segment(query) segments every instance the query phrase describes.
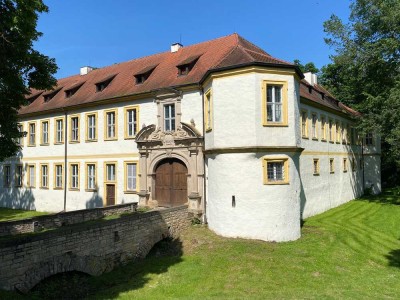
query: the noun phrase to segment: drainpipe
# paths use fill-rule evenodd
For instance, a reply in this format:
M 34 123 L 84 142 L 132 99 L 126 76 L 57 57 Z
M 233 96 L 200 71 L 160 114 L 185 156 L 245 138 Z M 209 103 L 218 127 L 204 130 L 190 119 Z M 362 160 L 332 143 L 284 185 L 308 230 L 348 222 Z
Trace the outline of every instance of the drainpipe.
M 67 149 L 68 141 L 68 118 L 67 120 L 68 115 L 68 111 L 66 109 L 65 112 L 65 123 L 64 142 L 64 153 L 65 151 L 64 156 L 64 212 L 66 211 L 67 197 L 67 175 L 68 171 L 67 160 L 67 153 L 68 147 Z
M 205 121 L 204 101 L 204 89 L 199 85 L 201 91 L 202 99 L 202 114 L 203 134 L 203 174 L 204 172 L 203 179 L 203 204 L 202 202 L 203 215 L 202 219 L 204 224 L 207 224 L 206 209 L 206 187 L 207 189 L 206 180 L 206 165 L 205 160 L 206 162 L 204 150 L 205 150 L 205 124 L 204 119 Z
M 361 151 L 362 167 L 362 191 L 364 195 L 365 187 L 365 171 L 364 154 L 364 138 L 362 138 L 361 141 Z

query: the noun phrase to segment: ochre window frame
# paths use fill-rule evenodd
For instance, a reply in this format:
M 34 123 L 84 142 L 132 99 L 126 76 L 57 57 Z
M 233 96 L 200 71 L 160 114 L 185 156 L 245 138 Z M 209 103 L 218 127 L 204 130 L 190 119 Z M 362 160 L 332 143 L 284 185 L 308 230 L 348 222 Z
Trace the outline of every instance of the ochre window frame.
M 329 143 L 334 143 L 335 141 L 335 136 L 336 128 L 334 120 L 332 118 L 328 118 L 328 135 Z
M 318 114 L 315 112 L 311 112 L 311 136 L 312 140 L 317 141 L 319 140 L 319 136 L 318 131 L 319 128 L 318 123 L 319 123 Z M 313 119 L 314 115 L 316 119 L 315 126 L 315 138 L 313 135 Z
M 327 123 L 328 125 L 327 119 L 325 115 L 321 115 L 320 117 L 321 121 L 320 120 L 321 124 L 321 134 L 322 132 L 321 137 L 321 141 L 326 142 L 327 140 Z
M 309 117 L 308 110 L 304 109 L 301 109 L 300 112 L 300 121 L 301 137 L 305 139 L 309 139 Z M 304 112 L 306 115 L 305 127 L 305 131 L 303 134 L 303 116 Z
M 262 161 L 263 167 L 263 184 L 266 185 L 288 185 L 289 183 L 289 159 L 286 157 L 264 157 Z M 283 162 L 284 173 L 285 175 L 285 179 L 281 181 L 269 181 L 268 178 L 267 170 L 268 166 L 268 163 L 273 163 L 275 162 Z
M 70 162 L 68 163 L 69 177 L 69 182 L 68 187 L 70 191 L 79 191 L 80 189 L 80 178 L 81 180 L 80 173 L 81 169 L 80 166 L 80 162 Z M 78 186 L 76 187 L 72 187 L 73 176 L 72 169 L 73 165 L 77 165 L 78 169 Z
M 10 188 L 12 184 L 12 175 L 11 164 L 4 164 L 3 167 L 2 172 L 3 170 L 3 188 Z M 6 178 L 7 178 L 5 170 L 6 170 L 7 167 L 9 170 L 9 174 L 8 179 L 9 177 L 9 181 L 6 185 Z
M 65 173 L 64 163 L 54 163 L 53 166 L 53 189 L 56 190 L 63 190 L 66 185 L 65 180 Z M 57 177 L 57 166 L 61 166 L 62 167 L 61 182 L 61 187 L 58 187 L 56 183 Z
M 18 139 L 18 144 L 20 147 L 24 147 L 24 141 L 25 137 L 23 136 L 19 138 Z M 21 122 L 17 124 L 17 128 L 19 129 L 20 128 L 22 129 L 18 132 L 24 133 L 24 122 Z
M 205 94 L 204 101 L 204 106 L 205 128 L 206 132 L 208 132 L 212 131 L 213 126 L 212 121 L 213 112 L 212 111 L 212 103 L 213 105 L 212 98 L 212 90 L 210 87 Z M 209 111 L 208 109 L 209 106 Z
M 131 160 L 133 161 L 124 161 L 124 194 L 136 194 L 138 191 L 139 193 L 139 163 L 140 162 L 136 161 Z M 136 190 L 128 190 L 127 186 L 128 184 L 128 177 L 127 166 L 130 164 L 136 164 Z
M 286 81 L 279 81 L 263 80 L 262 83 L 262 90 L 261 88 L 262 96 L 262 124 L 263 126 L 272 127 L 287 127 L 288 125 L 288 82 Z M 282 85 L 282 94 L 281 92 L 282 100 L 282 122 L 269 122 L 267 119 L 267 89 L 268 85 Z
M 63 117 L 59 117 L 54 119 L 54 145 L 60 145 L 64 144 L 65 138 L 65 118 Z M 58 121 L 62 121 L 62 137 L 61 141 L 58 141 L 57 138 L 57 125 Z
M 334 166 L 335 161 L 334 158 L 330 158 L 329 161 L 329 170 L 330 174 L 334 174 L 335 172 L 335 164 Z
M 313 158 L 313 166 L 312 164 L 313 170 L 313 175 L 316 176 L 320 175 L 320 159 L 318 158 Z M 317 172 L 315 172 L 315 161 L 317 164 Z
M 85 191 L 88 192 L 94 192 L 98 190 L 98 166 L 97 162 L 85 162 Z M 94 179 L 94 183 L 95 187 L 93 188 L 89 188 L 88 183 L 89 174 L 88 173 L 88 166 L 90 165 L 94 165 L 95 171 Z
M 104 141 L 114 141 L 118 140 L 118 110 L 116 109 L 107 109 L 109 110 L 104 110 Z M 115 117 L 114 124 L 115 128 L 114 129 L 114 137 L 108 137 L 108 114 L 110 113 L 114 113 Z
M 40 182 L 39 180 L 40 186 L 39 184 L 40 189 L 49 189 L 50 185 L 50 170 L 49 163 L 41 163 L 40 165 L 39 163 L 39 168 Z M 42 167 L 45 166 L 47 166 L 47 186 L 44 186 L 43 183 L 43 171 Z
M 15 187 L 19 188 L 23 187 L 24 183 L 24 171 L 23 164 L 19 163 L 14 166 L 15 169 L 14 184 Z M 20 180 L 21 184 L 18 184 L 18 171 L 17 173 L 18 167 L 21 167 L 21 174 L 19 174 L 20 178 Z
M 27 146 L 30 147 L 34 147 L 36 146 L 37 134 L 37 126 L 36 121 L 32 122 L 28 122 L 28 139 Z M 30 143 L 31 141 L 30 136 L 31 138 L 31 125 L 34 125 L 35 130 L 35 134 L 34 143 Z
M 342 142 L 341 139 L 342 133 L 341 126 L 341 122 L 338 120 L 336 120 L 335 123 L 335 138 L 336 136 L 335 142 L 339 144 Z
M 49 119 L 45 119 L 40 121 L 40 146 L 49 146 L 50 144 L 50 121 Z M 48 139 L 46 144 L 44 141 L 44 135 L 43 124 L 46 123 L 47 123 L 47 137 Z
M 85 142 L 97 142 L 98 140 L 98 130 L 99 126 L 98 117 L 98 112 L 87 112 L 89 113 L 85 113 Z M 88 121 L 90 116 L 94 116 L 95 118 L 95 138 L 93 139 L 89 139 L 89 123 Z
M 36 164 L 27 164 L 27 187 L 30 188 L 36 188 L 36 182 L 37 178 L 36 169 Z M 32 185 L 30 174 L 31 176 L 30 169 L 32 167 L 33 167 L 34 173 L 34 181 Z
M 133 105 L 135 106 L 130 106 L 124 107 L 124 139 L 135 139 L 137 134 L 140 130 L 139 121 L 140 117 L 139 116 L 139 106 L 137 105 Z M 136 110 L 136 122 L 137 126 L 136 127 L 136 131 L 133 136 L 129 136 L 128 132 L 128 119 L 127 115 L 128 111 L 132 111 L 130 110 Z
M 81 135 L 81 125 L 80 114 L 69 115 L 69 129 L 68 140 L 70 144 L 79 143 L 80 143 Z M 78 120 L 78 139 L 76 140 L 72 140 L 72 128 L 73 130 L 72 124 L 72 120 L 75 118 L 79 119 Z

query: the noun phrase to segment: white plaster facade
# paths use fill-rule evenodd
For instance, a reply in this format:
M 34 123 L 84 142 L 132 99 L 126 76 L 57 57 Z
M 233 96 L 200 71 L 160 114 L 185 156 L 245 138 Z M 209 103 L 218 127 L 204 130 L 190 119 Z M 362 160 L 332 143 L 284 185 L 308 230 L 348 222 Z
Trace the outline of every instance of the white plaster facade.
M 51 211 L 62 211 L 66 202 L 66 211 L 106 205 L 106 192 L 105 163 L 114 163 L 117 169 L 115 182 L 115 203 L 138 202 L 142 205 L 157 205 L 154 192 L 156 183 L 155 179 L 157 166 L 167 158 L 179 159 L 187 167 L 187 202 L 192 211 L 203 215 L 202 220 L 208 222 L 210 229 L 223 236 L 256 239 L 271 241 L 290 241 L 300 237 L 302 219 L 322 212 L 362 195 L 365 187 L 371 187 L 373 192 L 380 193 L 380 140 L 374 136 L 373 145 L 366 147 L 350 141 L 322 141 L 321 119 L 337 121 L 350 127 L 353 121 L 351 114 L 306 99 L 301 94 L 301 75 L 296 70 L 274 66 L 254 66 L 250 65 L 207 73 L 201 81 L 189 87 L 176 87 L 166 90 L 156 90 L 142 97 L 123 98 L 101 104 L 82 105 L 49 114 L 41 113 L 21 117 L 22 130 L 27 131 L 29 122 L 36 122 L 36 146 L 27 146 L 29 137 L 25 137 L 20 155 L 1 164 L 0 172 L 3 176 L 0 185 L 0 206 Z M 284 87 L 286 98 L 283 124 L 265 124 L 265 84 L 277 82 Z M 55 144 L 55 119 L 64 117 L 66 112 L 68 119 L 71 115 L 80 117 L 80 141 L 76 143 Z M 79 163 L 79 189 L 70 190 L 69 185 L 71 180 L 69 172 L 62 189 L 54 189 L 54 167 L 56 163 L 71 163 Z M 271 159 L 285 161 L 285 182 L 278 184 L 265 184 L 266 168 L 264 163 Z M 138 107 L 138 132 L 135 138 L 126 139 L 125 107 Z M 176 130 L 172 132 L 163 131 L 162 103 L 176 103 Z M 105 113 L 110 110 L 117 110 L 117 139 L 105 140 Z M 136 191 L 126 192 L 126 172 L 124 164 L 128 162 L 137 164 Z M 97 113 L 97 141 L 89 142 L 85 139 L 88 113 Z M 86 190 L 87 174 L 85 167 L 88 162 L 96 164 L 96 189 L 91 191 Z M 50 136 L 49 146 L 40 145 L 40 125 L 42 120 L 49 120 Z M 44 189 L 40 186 L 40 164 L 49 164 L 49 187 Z M 15 187 L 16 164 L 22 164 L 24 170 L 23 187 Z M 210 95 L 210 128 L 205 131 L 205 95 Z M 305 110 L 307 114 L 308 139 L 302 136 L 302 114 Z M 35 164 L 35 184 L 29 187 L 28 180 L 28 167 Z M 317 117 L 317 137 L 312 139 L 312 113 Z M 10 166 L 11 184 L 5 186 L 5 169 Z M 319 173 L 315 173 L 314 159 L 319 159 Z M 334 173 L 330 169 L 330 159 L 334 159 Z M 347 159 L 347 171 L 343 167 L 343 158 Z M 321 96 L 317 90 L 312 91 Z

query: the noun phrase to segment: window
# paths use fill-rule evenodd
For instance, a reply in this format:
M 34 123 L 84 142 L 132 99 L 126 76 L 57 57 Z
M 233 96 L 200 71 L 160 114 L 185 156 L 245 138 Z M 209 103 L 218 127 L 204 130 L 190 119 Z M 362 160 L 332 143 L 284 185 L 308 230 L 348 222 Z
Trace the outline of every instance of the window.
M 308 125 L 307 123 L 308 115 L 307 111 L 302 111 L 301 114 L 301 133 L 303 138 L 308 138 Z
M 114 111 L 109 111 L 105 112 L 105 119 L 106 117 L 105 124 L 105 140 L 114 140 L 116 139 L 117 125 L 116 121 L 117 117 L 117 113 L 114 109 Z
M 23 126 L 22 124 L 18 124 L 17 126 L 18 132 L 19 132 L 21 136 L 16 139 L 16 141 L 18 145 L 23 146 Z
M 79 164 L 77 163 L 71 163 L 70 166 L 70 189 L 73 190 L 78 190 L 79 188 Z
M 327 136 L 326 135 L 326 128 L 327 130 L 326 126 L 327 128 L 326 124 L 326 120 L 324 116 L 321 116 L 321 131 L 322 141 L 326 141 Z
M 64 136 L 63 132 L 64 128 L 63 119 L 56 119 L 55 122 L 55 144 L 62 144 L 64 140 Z
M 28 146 L 35 146 L 36 144 L 36 124 L 34 123 L 29 123 L 29 142 Z
M 347 144 L 351 144 L 352 138 L 353 134 L 352 136 L 352 131 L 353 129 L 349 126 L 351 125 L 347 124 L 347 129 L 346 134 Z
M 3 177 L 4 187 L 10 187 L 11 183 L 11 166 L 9 165 L 4 165 L 3 168 L 3 173 L 4 179 Z
M 117 74 L 113 74 L 109 76 L 108 76 L 102 80 L 96 83 L 95 82 L 96 88 L 96 92 L 100 92 L 104 90 L 111 82 Z
M 41 145 L 48 145 L 49 143 L 49 121 L 42 121 L 41 124 Z
M 127 107 L 124 109 L 125 113 L 125 121 L 124 119 L 125 127 L 125 131 L 124 136 L 125 134 L 125 139 L 134 138 L 136 135 L 138 131 L 139 109 L 138 107 Z
M 63 187 L 63 165 L 61 164 L 55 164 L 54 169 L 55 176 L 54 177 L 54 188 L 57 189 L 62 189 Z
M 79 89 L 85 82 L 81 82 L 79 83 L 78 83 L 72 86 L 65 90 L 65 97 L 68 98 L 72 97 Z
M 341 129 L 340 124 L 337 120 L 336 123 L 336 142 L 339 143 L 341 142 Z
M 40 167 L 41 173 L 41 182 L 40 187 L 43 188 L 48 188 L 48 173 L 49 169 L 47 164 L 41 164 L 41 169 Z
M 16 165 L 15 176 L 15 186 L 18 187 L 22 187 L 23 185 L 23 166 L 21 165 Z
M 33 188 L 36 186 L 36 176 L 35 165 L 28 165 L 28 181 L 27 183 L 28 187 Z
M 71 132 L 70 133 L 70 142 L 79 142 L 80 135 L 79 134 L 79 116 L 71 116 L 70 123 Z
M 333 143 L 334 142 L 333 127 L 333 121 L 331 120 L 329 120 L 329 141 Z
M 287 126 L 287 82 L 281 81 L 264 81 L 263 84 L 263 106 L 262 104 L 263 110 L 262 109 L 263 117 L 263 126 Z
M 264 184 L 286 184 L 289 182 L 288 165 L 288 159 L 282 158 L 267 158 L 263 160 L 264 174 Z
M 313 175 L 319 175 L 320 173 L 319 159 L 313 159 Z
M 312 139 L 318 139 L 317 132 L 317 116 L 316 114 L 312 114 Z
M 193 68 L 200 56 L 193 56 L 188 58 L 183 61 L 177 66 L 178 70 L 178 76 L 182 76 L 190 74 L 189 73 Z
M 157 66 L 150 66 L 140 71 L 138 74 L 134 75 L 136 83 L 137 84 L 141 84 L 145 82 L 150 76 L 152 72 L 153 72 L 156 67 Z
M 205 95 L 205 128 L 207 132 L 211 131 L 212 129 L 212 98 L 211 89 L 207 91 Z
M 89 190 L 96 190 L 97 186 L 96 188 L 96 164 L 94 163 L 87 163 L 86 166 L 86 175 L 87 173 L 86 180 L 86 189 Z
M 372 132 L 368 132 L 365 137 L 365 145 L 368 146 L 372 146 L 373 144 L 373 136 Z
M 91 114 L 87 114 L 86 119 L 86 140 L 89 141 L 96 141 L 97 139 L 97 114 L 95 113 Z
M 329 165 L 330 169 L 330 173 L 334 173 L 334 159 L 332 158 L 330 158 Z
M 116 180 L 116 164 L 114 163 L 107 163 L 106 166 L 106 181 L 109 182 L 115 182 Z
M 343 172 L 347 172 L 348 171 L 347 164 L 347 158 L 343 158 Z
M 351 160 L 351 165 L 353 173 L 354 172 L 357 170 L 356 161 L 357 160 L 353 157 Z
M 125 192 L 135 192 L 137 189 L 137 163 L 135 162 L 125 162 Z
M 175 129 L 175 104 L 167 104 L 165 105 L 164 106 L 164 130 L 167 131 L 174 131 Z
M 343 122 L 342 124 L 341 132 L 342 142 L 344 144 L 346 143 L 347 135 L 347 131 L 346 126 Z

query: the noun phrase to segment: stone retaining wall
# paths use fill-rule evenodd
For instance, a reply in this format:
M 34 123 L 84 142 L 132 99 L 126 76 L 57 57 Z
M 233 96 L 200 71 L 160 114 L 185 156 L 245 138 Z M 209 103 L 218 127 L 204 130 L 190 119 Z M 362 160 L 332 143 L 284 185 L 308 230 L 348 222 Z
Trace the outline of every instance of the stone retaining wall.
M 182 229 L 186 228 L 190 223 L 186 206 L 174 208 L 155 210 L 144 213 L 136 213 L 121 216 L 117 219 L 96 221 L 91 223 L 86 223 L 63 227 L 55 230 L 24 236 L 12 236 L 0 239 L 0 289 L 11 290 L 18 290 L 22 292 L 26 292 L 42 280 L 52 275 L 59 273 L 71 271 L 78 271 L 93 275 L 98 275 L 110 271 L 116 266 L 131 260 L 144 258 L 156 243 L 168 236 L 177 237 Z
M 98 219 L 111 215 L 119 215 L 125 213 L 135 212 L 137 208 L 137 203 L 129 203 L 127 204 L 122 204 L 99 208 L 88 209 L 65 212 L 58 213 L 30 218 L 21 220 L 13 221 L 0 222 L 0 236 L 13 235 L 32 232 L 36 232 L 48 229 L 51 229 L 67 225 L 75 224 Z

